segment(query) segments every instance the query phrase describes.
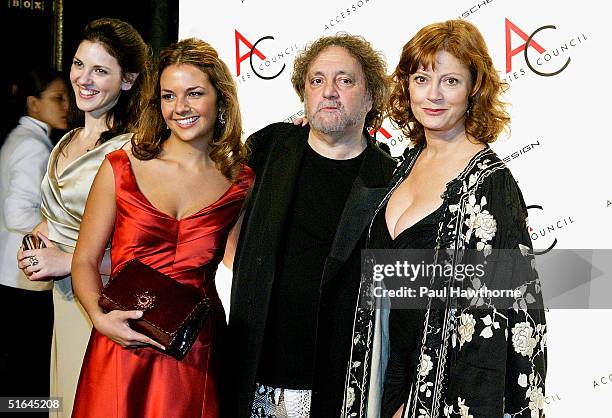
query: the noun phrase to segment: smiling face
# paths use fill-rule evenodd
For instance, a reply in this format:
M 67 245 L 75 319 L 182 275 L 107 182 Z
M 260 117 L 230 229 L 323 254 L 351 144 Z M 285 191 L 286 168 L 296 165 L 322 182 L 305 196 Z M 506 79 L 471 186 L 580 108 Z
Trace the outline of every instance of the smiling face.
M 82 41 L 75 54 L 70 73 L 70 79 L 76 98 L 77 107 L 81 110 L 93 114 L 96 118 L 104 115 L 117 103 L 121 90 L 129 90 L 134 80 L 126 80 L 116 59 L 110 55 L 102 44 L 97 42 Z
M 32 97 L 28 103 L 28 114 L 33 117 L 47 124 L 54 129 L 67 129 L 67 124 L 69 92 L 67 85 L 62 79 L 57 79 L 48 84 L 47 88 L 37 97 Z
M 336 46 L 331 46 L 322 51 L 309 67 L 305 82 L 304 101 L 305 113 L 312 128 L 325 134 L 342 133 L 351 128 L 361 131 L 367 114 L 372 107 L 372 101 L 366 87 L 366 81 L 360 63 L 344 48 Z
M 465 131 L 465 116 L 469 101 L 469 97 L 472 87 L 471 75 L 468 67 L 451 54 L 445 51 L 441 51 L 436 54 L 435 63 L 435 70 L 422 68 L 410 75 L 409 84 L 410 106 L 415 118 L 423 125 L 426 135 L 434 133 L 446 137 L 453 137 Z
M 217 117 L 217 93 L 210 81 L 208 75 L 195 66 L 190 64 L 169 65 L 164 69 L 160 78 L 161 100 L 161 111 L 167 125 L 175 137 L 183 141 L 203 140 L 208 144 L 212 138 Z

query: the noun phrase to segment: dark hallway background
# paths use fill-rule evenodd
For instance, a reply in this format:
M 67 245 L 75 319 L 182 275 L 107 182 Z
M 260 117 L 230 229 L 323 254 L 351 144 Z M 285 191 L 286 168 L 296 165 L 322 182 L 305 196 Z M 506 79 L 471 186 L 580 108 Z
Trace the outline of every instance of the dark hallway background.
M 159 54 L 160 49 L 178 39 L 178 0 L 37 0 L 3 0 L 0 4 L 0 36 L 2 48 L 0 69 L 1 99 L 5 105 L 9 96 L 12 80 L 22 72 L 32 67 L 47 66 L 63 70 L 67 73 L 83 27 L 89 22 L 100 17 L 111 17 L 121 19 L 133 25 L 151 47 L 155 57 Z M 13 122 L 13 118 L 6 115 L 0 118 L 0 143 L 4 137 L 4 132 L 12 127 L 5 126 L 9 121 Z
M 91 20 L 102 17 L 111 17 L 123 20 L 133 25 L 152 48 L 156 56 L 160 49 L 177 39 L 178 33 L 178 0 L 104 0 L 99 2 L 90 0 L 83 1 L 73 0 L 63 0 L 64 6 L 64 70 L 69 63 L 76 48 L 79 36 L 84 25 Z

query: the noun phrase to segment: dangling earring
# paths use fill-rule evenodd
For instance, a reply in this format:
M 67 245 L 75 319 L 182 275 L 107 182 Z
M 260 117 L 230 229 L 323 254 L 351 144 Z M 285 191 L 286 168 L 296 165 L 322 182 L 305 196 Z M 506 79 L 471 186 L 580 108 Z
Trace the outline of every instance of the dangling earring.
M 224 109 L 220 109 L 218 112 L 218 120 L 221 125 L 225 125 L 226 121 L 225 120 L 225 111 Z
M 470 117 L 471 111 L 473 106 L 473 102 L 470 100 L 467 107 L 466 114 L 467 117 Z

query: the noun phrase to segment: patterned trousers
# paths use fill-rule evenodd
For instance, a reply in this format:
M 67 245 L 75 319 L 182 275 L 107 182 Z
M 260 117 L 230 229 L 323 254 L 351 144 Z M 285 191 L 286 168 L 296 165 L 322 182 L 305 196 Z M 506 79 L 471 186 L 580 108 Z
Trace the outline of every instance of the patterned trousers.
M 255 390 L 255 395 L 251 414 L 251 418 L 310 418 L 311 390 L 295 390 L 271 387 L 257 383 Z

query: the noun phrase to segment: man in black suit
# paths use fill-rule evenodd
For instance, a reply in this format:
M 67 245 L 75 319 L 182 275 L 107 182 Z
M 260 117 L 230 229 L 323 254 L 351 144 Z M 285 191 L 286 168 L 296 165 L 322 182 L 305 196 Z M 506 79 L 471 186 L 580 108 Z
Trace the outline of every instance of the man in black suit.
M 273 124 L 252 135 L 248 140 L 251 151 L 249 164 L 256 174 L 256 180 L 246 206 L 235 257 L 229 325 L 230 343 L 223 372 L 229 380 L 229 416 L 240 418 L 256 417 L 297 418 L 310 417 L 331 418 L 340 417 L 351 344 L 351 335 L 360 281 L 360 254 L 375 207 L 382 199 L 396 163 L 378 147 L 365 128 L 379 129 L 388 92 L 385 61 L 363 38 L 344 34 L 318 39 L 296 58 L 292 80 L 295 89 L 303 102 L 309 126 L 302 127 L 284 123 Z

